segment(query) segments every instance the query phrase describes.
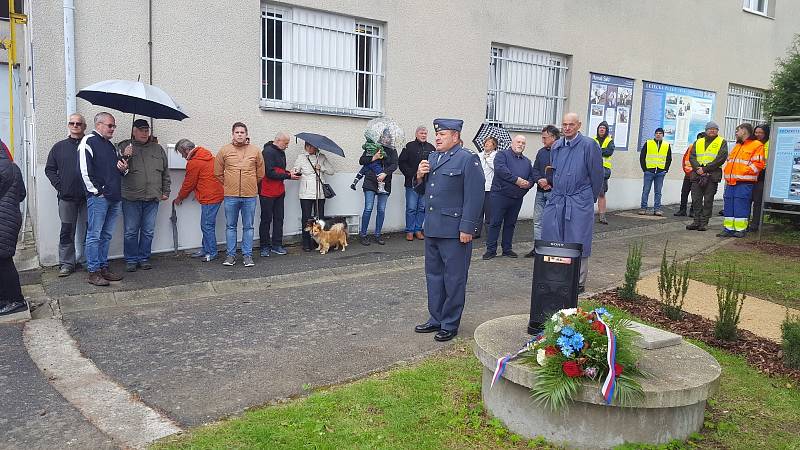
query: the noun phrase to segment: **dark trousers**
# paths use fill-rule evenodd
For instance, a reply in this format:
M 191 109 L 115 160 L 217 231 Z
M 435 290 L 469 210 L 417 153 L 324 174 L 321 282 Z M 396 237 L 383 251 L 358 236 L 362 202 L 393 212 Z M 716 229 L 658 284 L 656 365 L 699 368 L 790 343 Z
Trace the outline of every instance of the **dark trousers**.
M 752 195 L 752 219 L 751 217 L 749 228 L 754 231 L 759 229 L 760 218 L 762 211 L 762 207 L 764 184 L 764 171 L 762 171 L 756 183 L 753 188 Z
M 464 244 L 457 238 L 434 238 L 426 236 L 425 241 L 425 270 L 427 291 L 428 295 L 429 323 L 439 325 L 443 330 L 452 331 L 458 330 L 465 302 L 466 286 L 472 250 L 472 243 Z
M 477 234 L 474 236 L 475 238 L 480 237 L 485 226 L 488 234 L 490 222 L 490 191 L 485 191 L 485 195 L 484 200 L 479 218 L 482 220 L 477 230 Z
M 306 225 L 309 220 L 310 219 L 315 216 L 318 218 L 324 217 L 324 209 L 325 199 L 315 200 L 300 199 L 301 209 L 301 227 L 303 228 L 302 239 L 302 244 L 304 249 L 310 249 L 314 248 L 312 245 L 312 239 L 310 233 L 305 230 Z M 316 211 L 317 201 L 319 206 L 319 211 Z
M 13 261 L 13 257 L 6 258 L 0 258 L 0 305 L 21 301 L 24 301 L 21 289 L 20 281 L 18 272 Z
M 681 192 L 679 210 L 685 212 L 687 209 L 689 195 L 692 189 L 692 185 L 690 177 L 688 175 L 684 177 Z
M 512 248 L 512 241 L 516 223 L 523 202 L 523 198 L 511 198 L 496 192 L 492 192 L 490 196 L 491 207 L 488 234 L 486 240 L 487 253 L 495 254 L 497 250 L 497 243 L 500 233 L 501 225 L 502 227 L 502 238 L 501 245 L 503 253 L 511 252 Z
M 276 198 L 259 196 L 261 210 L 260 217 L 259 231 L 260 243 L 261 249 L 265 248 L 282 246 L 282 240 L 284 213 L 284 207 L 285 193 Z
M 693 181 L 691 185 L 692 205 L 692 211 L 694 214 L 694 223 L 702 226 L 706 226 L 711 216 L 714 198 L 718 187 L 718 183 L 710 180 L 706 185 L 701 187 L 699 182 Z

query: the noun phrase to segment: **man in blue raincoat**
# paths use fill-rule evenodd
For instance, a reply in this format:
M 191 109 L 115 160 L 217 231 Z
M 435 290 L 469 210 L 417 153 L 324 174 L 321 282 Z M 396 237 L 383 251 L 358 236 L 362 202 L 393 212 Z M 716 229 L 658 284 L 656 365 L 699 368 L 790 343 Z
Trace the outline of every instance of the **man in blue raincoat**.
M 591 250 L 594 216 L 594 205 L 603 187 L 604 173 L 602 162 L 602 156 L 598 143 L 591 138 L 582 135 L 579 131 L 581 123 L 577 114 L 568 112 L 564 117 L 562 125 L 563 136 L 551 147 L 551 156 L 553 171 L 553 190 L 542 214 L 542 239 L 557 242 L 582 244 L 582 250 L 578 293 L 585 291 L 585 284 L 588 273 L 588 259 L 591 254 Z

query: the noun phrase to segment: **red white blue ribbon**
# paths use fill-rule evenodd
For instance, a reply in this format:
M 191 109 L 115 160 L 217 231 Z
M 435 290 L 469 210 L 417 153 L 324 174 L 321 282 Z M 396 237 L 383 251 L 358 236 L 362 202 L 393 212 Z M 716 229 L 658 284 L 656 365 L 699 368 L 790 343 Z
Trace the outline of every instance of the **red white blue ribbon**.
M 501 357 L 497 359 L 496 366 L 490 386 L 490 388 L 494 386 L 495 382 L 501 377 L 505 370 L 508 363 L 513 360 L 516 359 L 524 353 L 529 350 L 530 346 L 538 339 L 542 338 L 542 335 L 538 335 L 530 340 L 519 350 L 513 355 L 509 354 L 505 356 Z
M 614 334 L 610 327 L 602 320 L 601 315 L 595 311 L 595 314 L 599 322 L 604 325 L 608 342 L 607 361 L 609 368 L 608 374 L 601 388 L 601 394 L 602 394 L 606 404 L 610 404 L 612 402 L 614 393 L 616 386 L 616 373 L 615 369 L 616 363 L 616 339 Z

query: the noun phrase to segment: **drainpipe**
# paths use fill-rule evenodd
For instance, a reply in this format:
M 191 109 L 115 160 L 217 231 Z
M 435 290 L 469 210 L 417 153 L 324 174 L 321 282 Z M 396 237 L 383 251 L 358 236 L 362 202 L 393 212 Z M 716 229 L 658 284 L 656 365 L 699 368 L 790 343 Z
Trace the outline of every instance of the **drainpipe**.
M 75 11 L 74 0 L 63 0 L 64 18 L 64 52 L 65 74 L 65 103 L 67 115 L 75 113 L 77 109 L 76 102 L 76 84 L 75 61 L 75 40 L 74 13 Z

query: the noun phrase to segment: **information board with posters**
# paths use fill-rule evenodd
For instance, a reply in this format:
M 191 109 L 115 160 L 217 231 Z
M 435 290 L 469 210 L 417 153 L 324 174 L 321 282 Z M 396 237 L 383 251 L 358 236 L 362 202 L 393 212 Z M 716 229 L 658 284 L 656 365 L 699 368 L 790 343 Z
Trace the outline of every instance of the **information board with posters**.
M 657 128 L 663 128 L 665 132 L 665 141 L 671 144 L 673 152 L 683 153 L 689 144 L 693 142 L 698 133 L 704 131 L 706 123 L 713 119 L 715 104 L 715 92 L 698 89 L 676 86 L 644 81 L 643 86 L 642 103 L 638 149 L 642 147 L 647 140 L 652 139 Z
M 795 204 L 800 205 L 800 118 L 795 117 L 787 118 L 776 117 L 773 122 L 773 126 L 771 132 L 765 184 L 765 202 L 774 203 Z
M 629 137 L 630 123 L 633 95 L 634 79 L 595 73 L 590 73 L 589 108 L 586 135 L 590 137 L 596 136 L 597 127 L 603 120 L 609 124 L 609 134 L 613 137 L 616 150 L 627 150 Z

